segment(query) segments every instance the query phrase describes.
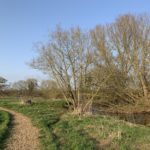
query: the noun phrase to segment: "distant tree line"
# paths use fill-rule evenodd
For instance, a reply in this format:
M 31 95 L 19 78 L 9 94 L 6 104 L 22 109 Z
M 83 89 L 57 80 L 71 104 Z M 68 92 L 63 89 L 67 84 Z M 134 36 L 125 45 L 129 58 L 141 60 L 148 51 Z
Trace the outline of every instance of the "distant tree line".
M 1 77 L 0 78 L 0 96 L 10 96 L 21 97 L 19 98 L 25 97 L 27 99 L 34 97 L 42 97 L 47 99 L 56 98 L 63 98 L 63 97 L 55 81 L 51 80 L 46 80 L 38 81 L 37 79 L 33 78 L 29 78 L 25 80 L 21 80 L 14 82 L 10 84 L 7 84 L 7 80 L 5 78 Z

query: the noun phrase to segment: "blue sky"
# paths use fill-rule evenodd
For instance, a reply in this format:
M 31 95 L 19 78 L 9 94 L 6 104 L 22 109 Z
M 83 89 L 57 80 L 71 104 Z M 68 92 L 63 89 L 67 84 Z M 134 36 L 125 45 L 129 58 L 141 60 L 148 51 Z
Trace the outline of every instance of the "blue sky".
M 31 77 L 42 79 L 47 77 L 41 73 L 42 72 L 31 69 L 26 63 L 30 61 L 35 55 L 34 47 L 34 43 L 41 41 L 46 41 L 49 32 L 54 30 L 57 24 L 61 24 L 63 27 L 68 28 L 74 26 L 79 26 L 84 29 L 88 29 L 93 27 L 98 24 L 103 24 L 112 22 L 119 15 L 127 13 L 132 13 L 137 14 L 142 13 L 146 13 L 150 15 L 150 1 L 146 0 L 0 0 L 0 75 L 6 78 L 10 82 Z

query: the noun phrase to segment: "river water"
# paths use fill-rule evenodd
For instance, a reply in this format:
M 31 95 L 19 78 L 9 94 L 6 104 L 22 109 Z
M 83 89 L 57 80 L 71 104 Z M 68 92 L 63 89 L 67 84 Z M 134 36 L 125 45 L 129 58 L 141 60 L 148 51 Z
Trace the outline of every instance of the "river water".
M 119 119 L 127 121 L 132 123 L 139 124 L 143 125 L 148 126 L 150 127 L 150 111 L 148 112 L 142 111 L 144 112 L 132 113 L 125 113 L 113 112 L 101 110 L 97 108 L 93 108 L 93 113 L 96 114 L 110 116 L 118 117 Z

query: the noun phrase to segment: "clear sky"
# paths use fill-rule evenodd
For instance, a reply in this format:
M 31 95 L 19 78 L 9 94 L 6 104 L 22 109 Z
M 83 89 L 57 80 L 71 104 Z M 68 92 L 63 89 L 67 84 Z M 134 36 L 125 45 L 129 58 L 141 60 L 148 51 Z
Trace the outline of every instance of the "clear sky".
M 17 81 L 15 80 L 25 79 L 29 77 L 33 77 L 42 79 L 47 78 L 40 71 L 36 71 L 30 68 L 26 63 L 30 61 L 35 55 L 34 48 L 34 43 L 41 41 L 46 41 L 48 34 L 48 32 L 53 31 L 57 24 L 61 24 L 63 27 L 68 28 L 72 26 L 79 26 L 85 29 L 91 28 L 98 24 L 102 24 L 112 22 L 118 15 L 128 13 L 132 13 L 137 14 L 142 13 L 146 13 L 150 15 L 150 0 L 0 0 L 0 75 L 6 78 L 10 82 Z

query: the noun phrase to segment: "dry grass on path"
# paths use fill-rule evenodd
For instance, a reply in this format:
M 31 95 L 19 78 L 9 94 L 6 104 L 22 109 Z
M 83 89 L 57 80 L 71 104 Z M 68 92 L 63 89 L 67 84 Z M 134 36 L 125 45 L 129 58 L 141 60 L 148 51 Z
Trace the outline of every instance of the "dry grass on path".
M 32 125 L 32 124 L 29 118 L 26 117 L 21 114 L 11 110 L 3 108 L 0 107 L 0 109 L 8 112 L 13 115 L 12 124 L 12 128 L 10 132 L 10 136 L 6 142 L 6 146 L 5 150 L 39 150 L 39 142 L 38 138 L 39 136 L 38 129 Z

